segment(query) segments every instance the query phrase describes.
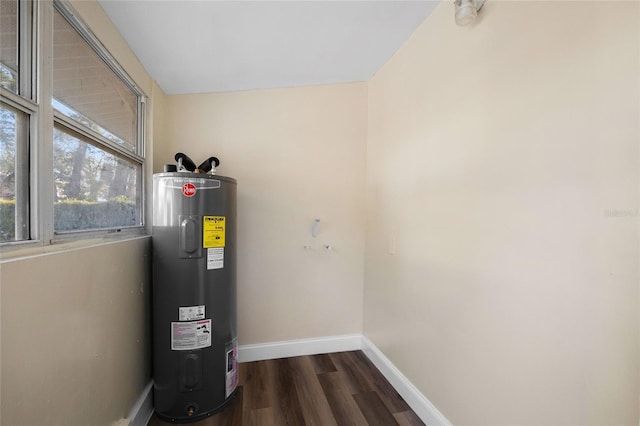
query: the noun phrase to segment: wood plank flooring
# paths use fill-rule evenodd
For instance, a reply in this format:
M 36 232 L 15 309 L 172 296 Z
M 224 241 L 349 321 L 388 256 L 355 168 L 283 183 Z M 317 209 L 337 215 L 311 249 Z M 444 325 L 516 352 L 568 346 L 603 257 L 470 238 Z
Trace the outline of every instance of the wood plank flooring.
M 223 410 L 215 415 L 191 424 L 197 426 L 335 426 L 349 425 L 364 426 L 407 426 L 424 425 L 401 397 L 361 351 L 345 352 L 244 363 L 239 365 L 240 380 L 237 393 L 233 401 Z M 172 424 L 163 421 L 154 415 L 147 426 L 166 426 Z

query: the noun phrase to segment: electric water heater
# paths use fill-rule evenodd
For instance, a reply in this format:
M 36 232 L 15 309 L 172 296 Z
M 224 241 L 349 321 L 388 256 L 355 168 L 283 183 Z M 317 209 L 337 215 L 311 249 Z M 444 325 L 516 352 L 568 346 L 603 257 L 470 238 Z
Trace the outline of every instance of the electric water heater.
M 220 410 L 233 397 L 238 381 L 237 354 L 236 274 L 236 181 L 232 178 L 203 173 L 194 173 L 185 169 L 172 167 L 172 171 L 153 175 L 153 296 L 153 367 L 155 412 L 161 418 L 174 422 L 185 422 L 199 420 Z

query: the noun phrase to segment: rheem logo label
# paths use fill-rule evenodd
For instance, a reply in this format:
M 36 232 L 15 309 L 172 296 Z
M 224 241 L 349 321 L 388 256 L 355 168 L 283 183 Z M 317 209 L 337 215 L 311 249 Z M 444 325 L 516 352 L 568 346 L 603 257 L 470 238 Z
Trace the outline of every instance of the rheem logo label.
M 190 183 L 185 183 L 182 188 L 182 192 L 184 196 L 189 197 L 193 197 L 196 193 L 196 187 L 194 184 Z

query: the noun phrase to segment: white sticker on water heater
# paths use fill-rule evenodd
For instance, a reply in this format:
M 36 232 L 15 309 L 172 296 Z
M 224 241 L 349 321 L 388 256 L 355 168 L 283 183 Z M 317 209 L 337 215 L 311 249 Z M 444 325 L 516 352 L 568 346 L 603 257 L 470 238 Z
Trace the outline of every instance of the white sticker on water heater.
M 171 350 L 192 350 L 205 348 L 211 346 L 211 319 L 205 319 L 205 320 L 189 322 L 171 322 Z
M 179 307 L 179 321 L 190 321 L 204 319 L 205 317 L 205 305 L 198 305 L 200 306 L 195 306 Z
M 224 248 L 207 248 L 207 270 L 220 269 L 224 269 Z
M 238 353 L 237 342 L 237 337 L 230 342 L 225 345 L 226 359 L 225 394 L 225 398 L 227 398 L 234 392 L 237 387 L 238 383 L 238 366 L 237 357 Z

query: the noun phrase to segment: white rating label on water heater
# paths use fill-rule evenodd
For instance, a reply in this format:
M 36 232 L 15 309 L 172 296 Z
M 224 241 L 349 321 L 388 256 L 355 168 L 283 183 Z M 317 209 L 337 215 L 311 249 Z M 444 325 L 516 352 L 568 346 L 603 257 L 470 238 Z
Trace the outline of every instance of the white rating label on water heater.
M 237 357 L 238 353 L 237 344 L 237 337 L 230 342 L 225 345 L 227 362 L 226 363 L 226 375 L 225 398 L 227 398 L 234 392 L 237 387 L 238 383 L 238 366 Z
M 205 305 L 201 305 L 197 306 L 179 307 L 179 321 L 190 321 L 204 319 L 205 317 Z
M 211 319 L 204 319 L 206 320 L 187 322 L 171 322 L 171 350 L 191 350 L 200 349 L 211 346 Z
M 218 269 L 224 269 L 224 248 L 207 248 L 207 270 Z

